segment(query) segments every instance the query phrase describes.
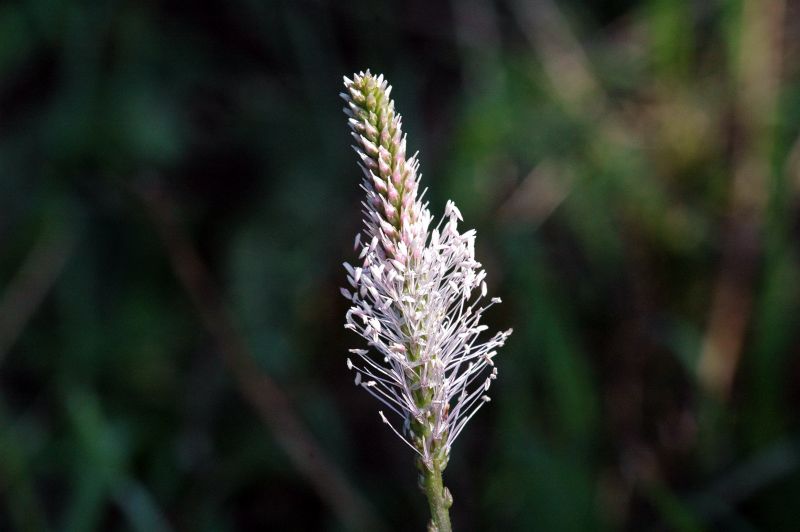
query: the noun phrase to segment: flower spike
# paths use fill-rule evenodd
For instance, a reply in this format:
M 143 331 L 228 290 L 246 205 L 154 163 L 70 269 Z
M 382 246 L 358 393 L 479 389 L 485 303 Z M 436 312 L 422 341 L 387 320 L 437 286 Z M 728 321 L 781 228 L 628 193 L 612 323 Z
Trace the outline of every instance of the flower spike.
M 511 329 L 483 338 L 487 327 L 479 322 L 485 310 L 501 300 L 495 298 L 485 301 L 488 292 L 481 264 L 475 258 L 475 230 L 460 232 L 457 224 L 464 219 L 453 201 L 448 201 L 443 216 L 432 229 L 432 216 L 419 191 L 419 162 L 416 154 L 407 158 L 407 144 L 400 114 L 396 112 L 389 85 L 382 75 L 374 76 L 368 70 L 344 79 L 345 90 L 342 94 L 362 174 L 364 228 L 354 241 L 360 265 L 345 264 L 349 287 L 341 292 L 351 303 L 344 325 L 364 338 L 371 349 L 351 349 L 356 358 L 347 360 L 347 367 L 357 373 L 355 382 L 387 407 L 378 415 L 419 456 L 420 468 L 438 531 L 450 528 L 446 509 L 453 500 L 441 483 L 441 473 L 447 463 L 452 445 L 467 423 L 489 399 L 486 394 L 498 373 L 492 359 L 511 333 Z M 436 515 L 444 508 L 445 515 Z

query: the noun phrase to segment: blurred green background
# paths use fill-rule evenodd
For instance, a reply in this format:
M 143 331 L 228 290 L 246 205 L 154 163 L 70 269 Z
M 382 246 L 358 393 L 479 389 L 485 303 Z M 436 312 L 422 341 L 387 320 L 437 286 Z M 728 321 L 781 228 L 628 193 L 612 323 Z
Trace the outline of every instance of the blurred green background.
M 494 398 L 459 439 L 444 479 L 454 495 L 453 524 L 460 531 L 706 530 L 797 531 L 800 478 L 800 5 L 782 0 L 426 1 L 102 1 L 32 0 L 0 3 L 0 531 L 423 530 L 428 517 L 409 450 L 378 420 L 376 401 L 352 385 L 345 363 L 346 349 L 362 343 L 342 328 L 347 303 L 338 294 L 359 222 L 360 179 L 339 99 L 342 75 L 367 68 L 388 76 L 414 152 L 418 148 L 434 214 L 452 197 L 479 235 L 477 254 L 488 270 L 490 290 L 506 302 L 487 315 L 490 327 L 516 329 L 500 358 Z

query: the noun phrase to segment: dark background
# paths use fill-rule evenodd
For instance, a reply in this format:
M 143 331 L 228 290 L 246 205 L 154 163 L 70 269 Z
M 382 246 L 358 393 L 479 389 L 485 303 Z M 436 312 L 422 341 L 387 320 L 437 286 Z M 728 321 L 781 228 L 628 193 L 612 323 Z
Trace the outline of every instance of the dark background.
M 363 343 L 344 329 L 343 260 L 353 260 L 352 239 L 359 226 L 359 178 L 339 98 L 342 76 L 367 67 L 388 77 L 413 150 L 421 149 L 422 179 L 435 215 L 451 197 L 478 232 L 477 256 L 488 269 L 490 292 L 505 299 L 486 316 L 490 327 L 516 329 L 497 360 L 500 370 L 490 406 L 477 415 L 455 446 L 445 479 L 455 498 L 452 514 L 456 530 L 796 530 L 800 489 L 800 357 L 800 7 L 781 0 L 687 0 L 372 2 L 230 0 L 189 2 L 32 0 L 0 3 L 0 529 L 18 531 L 424 530 L 428 510 L 417 486 L 412 454 L 377 418 L 378 403 L 354 386 L 345 365 L 346 349 Z

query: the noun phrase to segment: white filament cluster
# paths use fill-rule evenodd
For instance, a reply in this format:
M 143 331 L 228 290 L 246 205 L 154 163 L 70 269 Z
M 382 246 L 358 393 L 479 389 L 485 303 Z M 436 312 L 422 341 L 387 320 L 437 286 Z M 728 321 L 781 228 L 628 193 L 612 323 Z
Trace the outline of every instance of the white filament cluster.
M 482 340 L 487 327 L 479 322 L 484 311 L 501 300 L 493 298 L 486 302 L 485 272 L 475 258 L 475 230 L 460 233 L 457 226 L 462 216 L 453 202 L 448 200 L 443 217 L 431 231 L 431 214 L 417 193 L 417 163 L 415 158 L 405 161 L 405 139 L 401 133 L 400 117 L 388 96 L 390 89 L 381 76 L 365 86 L 366 72 L 344 81 L 348 92 L 344 96 L 364 175 L 362 186 L 368 197 L 363 203 L 365 230 L 356 236 L 355 247 L 361 264 L 355 266 L 345 263 L 349 288 L 341 288 L 342 294 L 352 302 L 344 325 L 366 339 L 371 349 L 350 349 L 355 356 L 346 363 L 355 374 L 355 382 L 381 401 L 398 420 L 394 423 L 380 410 L 381 418 L 431 467 L 434 459 L 447 461 L 452 444 L 475 413 L 490 398 L 485 394 L 498 374 L 493 359 L 512 331 L 504 331 Z M 368 127 L 377 127 L 385 142 L 373 142 L 364 134 Z M 366 102 L 374 91 L 383 102 Z

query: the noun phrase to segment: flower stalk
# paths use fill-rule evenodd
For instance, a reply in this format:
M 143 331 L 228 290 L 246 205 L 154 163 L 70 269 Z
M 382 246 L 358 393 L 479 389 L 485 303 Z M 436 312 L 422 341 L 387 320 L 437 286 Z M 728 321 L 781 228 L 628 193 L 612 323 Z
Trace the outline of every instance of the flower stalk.
M 452 504 L 452 497 L 449 491 L 443 484 L 442 469 L 435 462 L 433 468 L 420 467 L 421 475 L 421 487 L 429 502 L 431 517 L 428 528 L 428 532 L 449 532 L 452 530 L 449 516 L 449 509 Z
M 396 112 L 387 80 L 366 71 L 345 79 L 345 91 L 342 96 L 362 174 L 364 228 L 354 239 L 360 266 L 345 265 L 349 287 L 340 290 L 352 304 L 346 315 L 346 327 L 366 339 L 369 349 L 351 349 L 356 361 L 347 358 L 347 367 L 355 373 L 355 382 L 384 404 L 387 414 L 379 410 L 380 417 L 417 455 L 421 486 L 429 501 L 432 517 L 428 530 L 442 532 L 451 530 L 448 512 L 453 500 L 442 479 L 452 445 L 473 415 L 490 400 L 486 393 L 497 374 L 493 359 L 512 331 L 499 332 L 487 339 L 480 339 L 488 327 L 479 323 L 484 311 L 501 300 L 493 297 L 486 304 L 487 286 L 481 264 L 475 260 L 475 230 L 460 232 L 457 225 L 463 216 L 452 201 L 447 202 L 444 215 L 432 229 L 432 216 L 419 190 L 418 155 L 407 156 L 401 115 Z

